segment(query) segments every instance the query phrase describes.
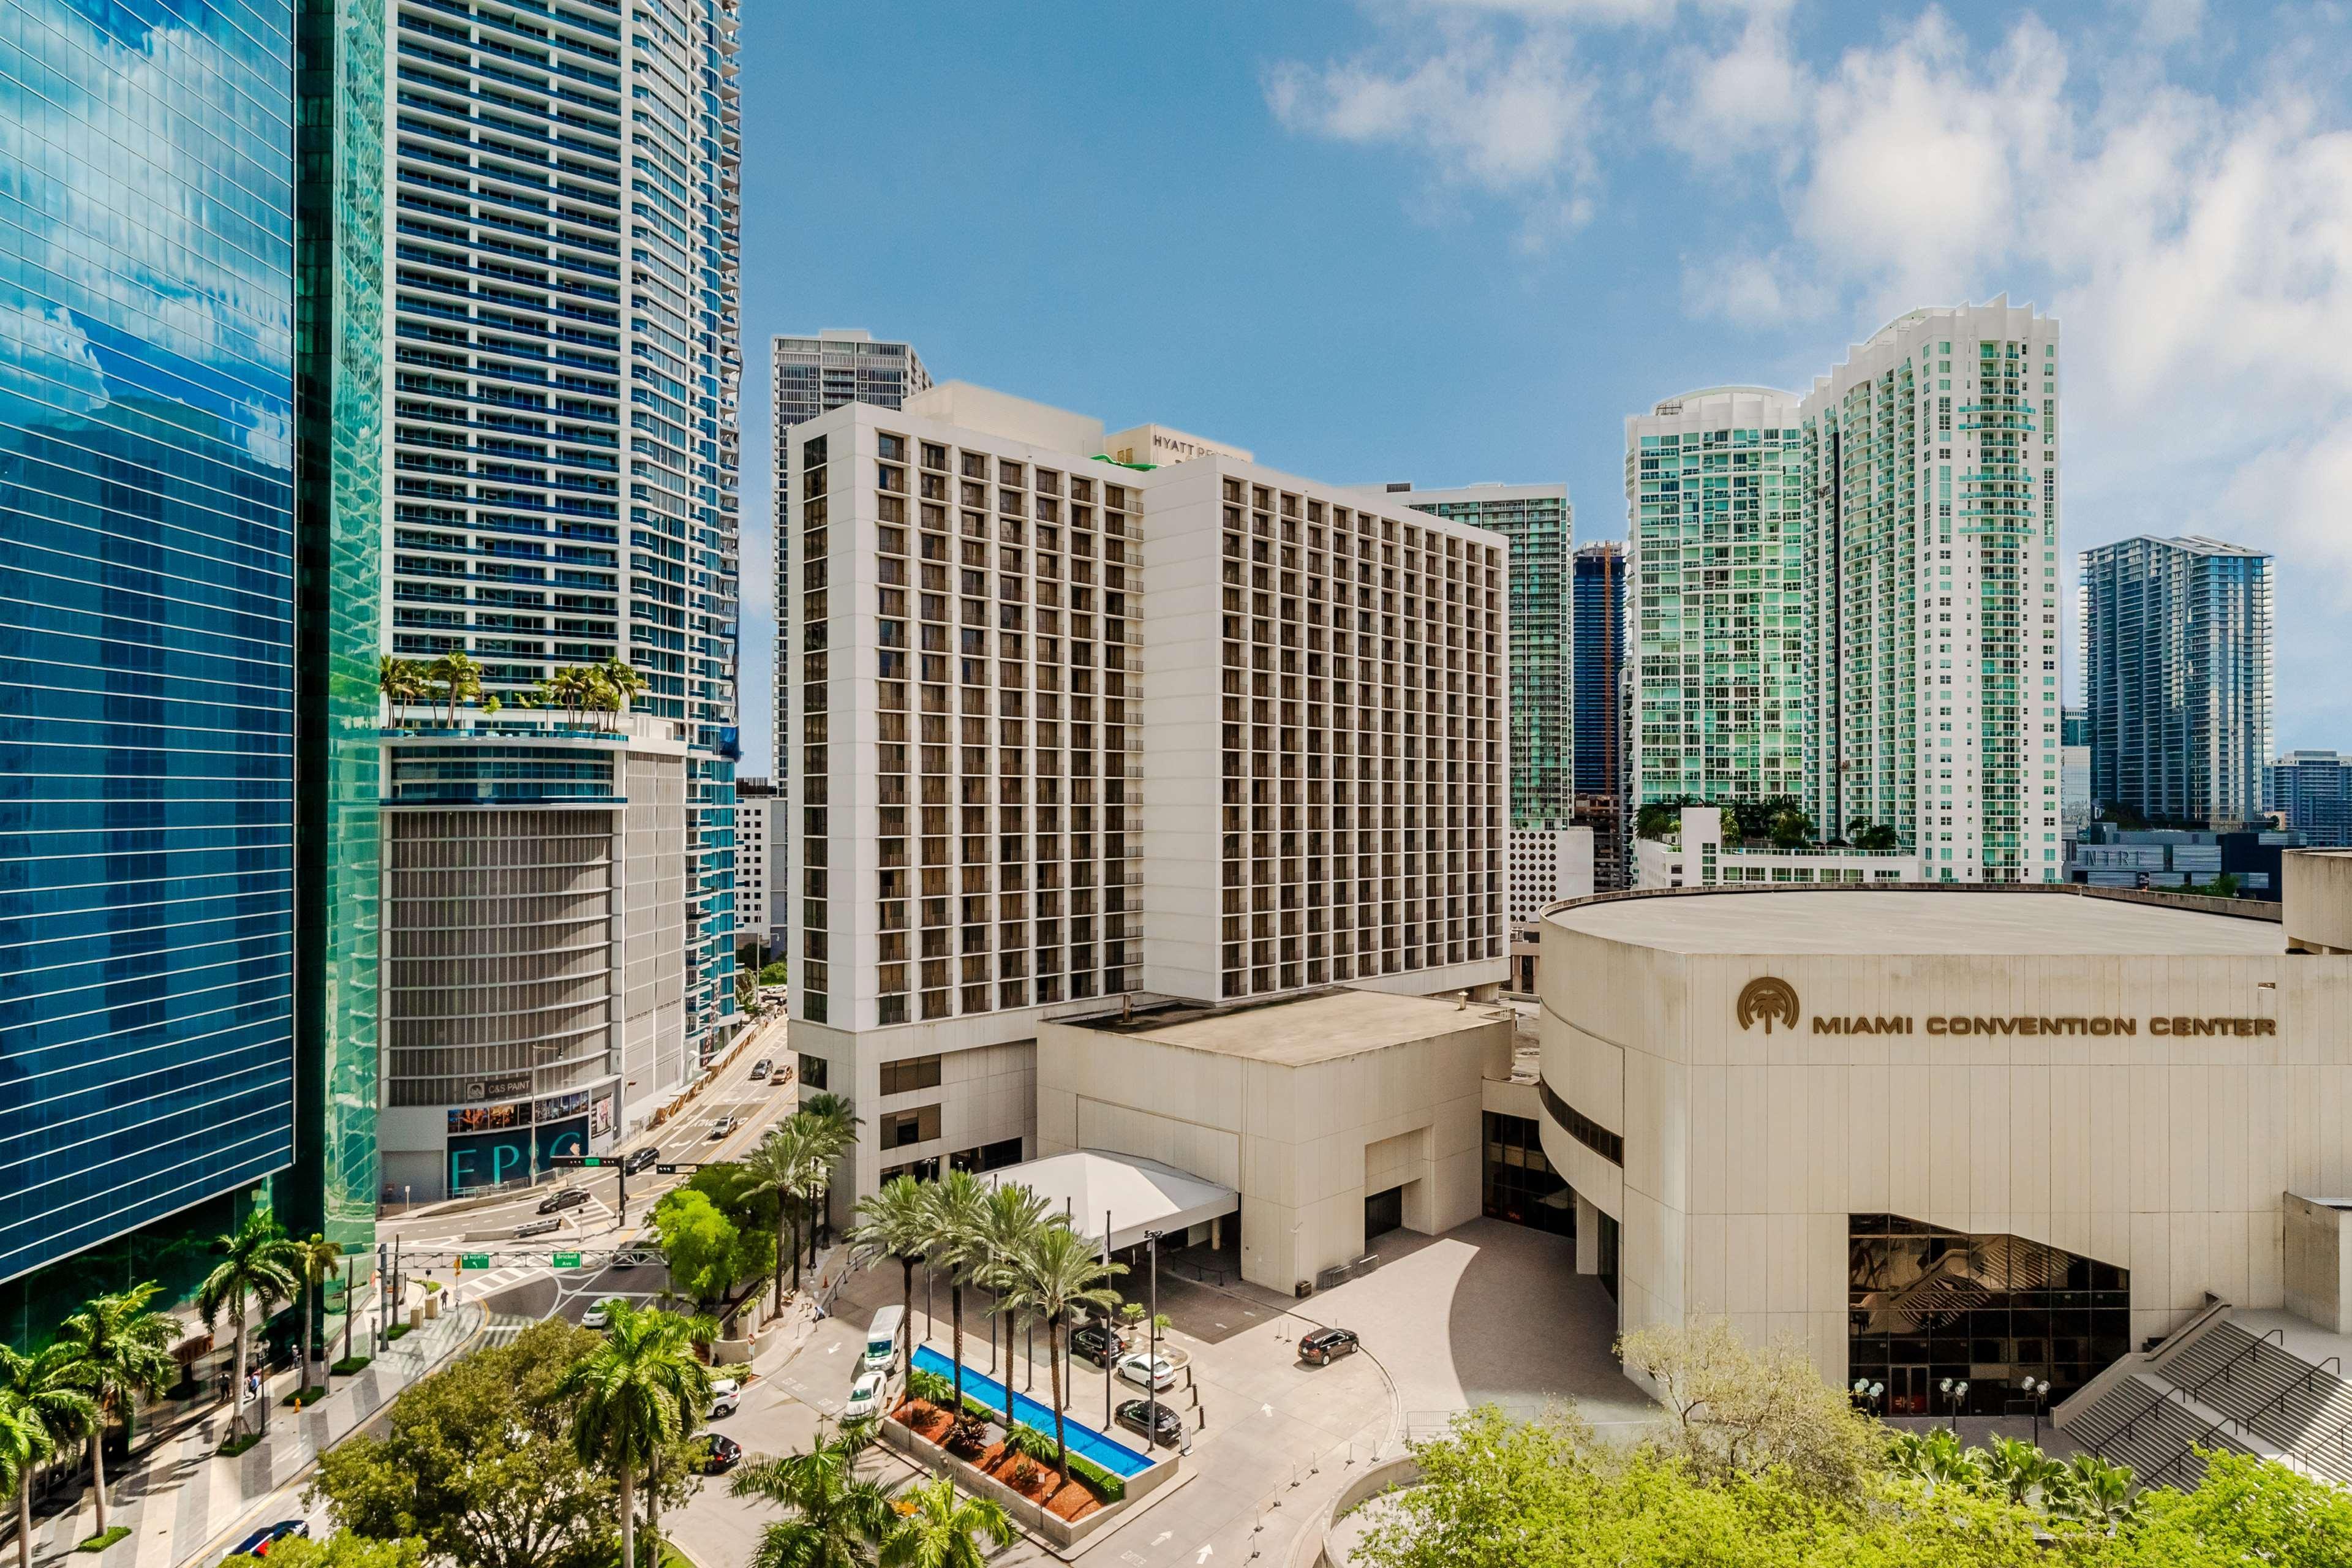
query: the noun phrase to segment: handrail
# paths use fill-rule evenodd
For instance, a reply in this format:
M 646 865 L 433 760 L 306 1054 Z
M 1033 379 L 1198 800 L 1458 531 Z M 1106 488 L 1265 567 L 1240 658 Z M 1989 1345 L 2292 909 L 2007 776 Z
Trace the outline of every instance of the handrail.
M 2290 1353 L 2284 1351 L 2284 1328 L 2273 1328 L 2256 1339 L 2247 1347 L 2235 1354 L 2190 1389 L 2191 1394 L 2200 1392 L 2216 1379 L 2229 1373 L 2239 1362 L 2258 1352 L 2264 1344 L 2275 1340 L 2282 1353 Z

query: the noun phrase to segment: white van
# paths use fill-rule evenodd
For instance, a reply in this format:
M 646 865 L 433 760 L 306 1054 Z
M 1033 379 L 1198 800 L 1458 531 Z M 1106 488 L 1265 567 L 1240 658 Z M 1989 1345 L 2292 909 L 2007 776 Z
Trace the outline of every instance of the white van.
M 901 1306 L 887 1306 L 877 1310 L 870 1322 L 861 1365 L 864 1370 L 876 1371 L 889 1369 L 895 1364 L 898 1353 L 898 1341 L 906 1316 Z

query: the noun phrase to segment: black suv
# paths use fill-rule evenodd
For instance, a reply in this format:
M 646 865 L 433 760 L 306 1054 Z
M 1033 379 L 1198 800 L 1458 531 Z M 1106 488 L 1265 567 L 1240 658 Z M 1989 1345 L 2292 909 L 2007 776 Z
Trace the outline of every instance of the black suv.
M 573 1187 L 562 1189 L 550 1194 L 538 1205 L 537 1212 L 541 1215 L 553 1214 L 588 1204 L 591 1195 L 586 1189 Z
M 1166 1403 L 1138 1399 L 1120 1403 L 1116 1411 L 1116 1421 L 1158 1446 L 1181 1447 L 1185 1439 L 1184 1425 L 1180 1411 Z
M 1298 1342 L 1297 1351 L 1299 1360 L 1312 1365 L 1327 1365 L 1334 1359 L 1355 1352 L 1360 1347 L 1357 1336 L 1349 1330 L 1328 1328 L 1316 1331 L 1302 1337 Z
M 657 1163 L 660 1152 L 657 1148 L 648 1147 L 637 1150 L 628 1154 L 623 1161 L 622 1169 L 625 1174 L 633 1176 Z
M 1099 1365 L 1107 1364 L 1127 1351 L 1127 1341 L 1117 1331 L 1099 1321 L 1090 1321 L 1071 1331 L 1069 1344 L 1073 1352 Z

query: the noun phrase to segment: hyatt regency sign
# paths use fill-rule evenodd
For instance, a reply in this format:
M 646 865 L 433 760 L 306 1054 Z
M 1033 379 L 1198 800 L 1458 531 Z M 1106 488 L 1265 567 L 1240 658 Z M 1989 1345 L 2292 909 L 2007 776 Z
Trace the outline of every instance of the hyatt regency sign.
M 2159 1037 L 2221 1037 L 2244 1038 L 2276 1037 L 2276 1019 L 2255 1016 L 2165 1015 L 2145 1016 L 2008 1015 L 1897 1015 L 1811 1016 L 1811 1032 L 1815 1035 L 1851 1036 L 2000 1036 L 2134 1037 L 2142 1033 Z M 1749 982 L 1739 995 L 1735 1015 L 1743 1031 L 1759 1025 L 1770 1034 L 1776 1023 L 1794 1032 L 1804 1015 L 1794 989 L 1787 982 L 1768 976 Z

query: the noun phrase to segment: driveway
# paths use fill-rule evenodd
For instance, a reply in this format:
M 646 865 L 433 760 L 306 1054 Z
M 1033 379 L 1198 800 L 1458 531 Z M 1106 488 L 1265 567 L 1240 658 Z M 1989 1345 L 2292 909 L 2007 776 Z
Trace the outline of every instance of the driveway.
M 1379 1271 L 1302 1302 L 1234 1279 L 1221 1285 L 1160 1271 L 1159 1305 L 1175 1325 L 1162 1342 L 1188 1354 L 1187 1379 L 1163 1399 L 1184 1412 L 1192 1447 L 1179 1481 L 1084 1551 L 1087 1561 L 1129 1568 L 1284 1559 L 1296 1537 L 1325 1515 L 1339 1489 L 1369 1464 L 1401 1452 L 1407 1436 L 1433 1436 L 1454 1410 L 1488 1399 L 1529 1415 L 1551 1398 L 1570 1397 L 1597 1426 L 1640 1420 L 1652 1407 L 1610 1357 L 1616 1307 L 1592 1279 L 1575 1276 L 1568 1244 L 1549 1236 L 1482 1219 L 1439 1238 L 1397 1232 L 1381 1238 Z M 740 1413 L 715 1424 L 757 1455 L 805 1447 L 846 1394 L 870 1312 L 899 1300 L 895 1265 L 851 1279 L 835 1311 L 795 1354 L 761 1359 Z M 716 1479 L 667 1522 L 679 1546 L 702 1568 L 743 1568 L 772 1511 L 735 1502 Z M 1365 1352 L 1318 1369 L 1298 1363 L 1295 1346 L 1299 1334 L 1329 1324 L 1356 1330 Z M 1065 1408 L 1070 1418 L 1102 1426 L 1106 1394 L 1101 1369 L 1078 1360 Z M 1006 1357 L 1001 1342 L 992 1358 L 982 1297 L 971 1291 L 966 1300 L 966 1363 L 983 1373 Z M 946 1290 L 934 1292 L 935 1321 L 918 1275 L 914 1333 L 944 1352 L 950 1338 Z M 1025 1338 L 1010 1361 L 1012 1382 L 1042 1402 L 1049 1396 L 1046 1370 L 1025 1360 Z M 866 1459 L 870 1473 L 893 1483 L 916 1473 L 894 1455 L 877 1450 Z M 1026 1539 L 995 1560 L 1009 1564 L 1055 1561 Z M 1139 1300 L 1147 1282 L 1132 1276 L 1118 1283 Z M 1122 1384 L 1110 1393 L 1113 1403 L 1137 1396 Z

